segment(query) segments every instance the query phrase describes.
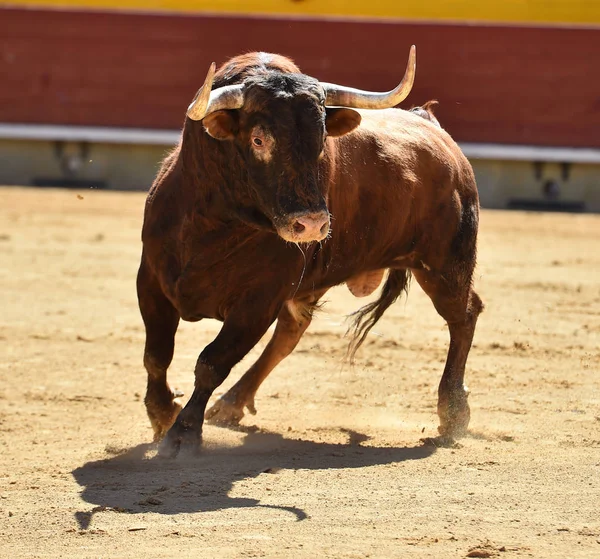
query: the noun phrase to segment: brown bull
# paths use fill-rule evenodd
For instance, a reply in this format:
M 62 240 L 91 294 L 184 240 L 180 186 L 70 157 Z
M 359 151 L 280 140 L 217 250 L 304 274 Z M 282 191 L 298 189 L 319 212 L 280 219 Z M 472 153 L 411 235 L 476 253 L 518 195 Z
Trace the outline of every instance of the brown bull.
M 471 287 L 475 264 L 479 206 L 475 179 L 469 162 L 427 109 L 428 115 L 391 108 L 407 97 L 414 79 L 415 53 L 413 46 L 405 76 L 397 89 L 387 93 L 372 93 L 320 82 L 301 73 L 289 58 L 257 52 L 232 59 L 215 73 L 213 64 L 204 85 L 188 109 L 181 142 L 165 160 L 148 196 L 142 235 L 143 251 L 137 282 L 139 303 L 146 329 L 144 364 L 149 375 L 145 405 L 162 455 L 175 456 L 181 447 L 200 445 L 204 416 L 220 422 L 239 422 L 246 407 L 254 414 L 254 393 L 274 367 L 292 351 L 310 323 L 313 311 L 328 288 L 344 283 L 359 297 L 373 292 L 387 269 L 387 277 L 378 300 L 359 311 L 353 346 L 355 351 L 371 328 L 408 285 L 411 272 L 449 326 L 450 347 L 439 389 L 438 410 L 441 437 L 447 441 L 466 432 L 470 416 L 463 376 L 477 318 L 484 305 Z M 224 322 L 219 334 L 200 354 L 195 369 L 195 390 L 183 411 L 166 378 L 173 355 L 174 339 L 180 318 L 191 321 L 212 318 Z M 274 334 L 261 356 L 231 390 L 206 411 L 210 395 L 277 320 Z

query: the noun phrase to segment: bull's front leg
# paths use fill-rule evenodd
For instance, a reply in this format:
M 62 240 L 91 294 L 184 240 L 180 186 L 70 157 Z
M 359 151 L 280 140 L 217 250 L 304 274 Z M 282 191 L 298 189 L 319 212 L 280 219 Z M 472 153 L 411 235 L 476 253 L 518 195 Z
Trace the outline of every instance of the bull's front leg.
M 195 369 L 195 387 L 192 396 L 159 446 L 159 456 L 176 457 L 182 447 L 199 450 L 202 440 L 202 429 L 205 410 L 209 399 L 214 391 L 227 377 L 232 367 L 242 359 L 256 344 L 266 332 L 277 316 L 278 308 L 266 313 L 264 307 L 259 311 L 254 312 L 248 307 L 239 312 L 229 312 L 221 330 L 215 340 L 204 349 L 198 359 Z
M 144 355 L 144 365 L 147 371 L 147 389 L 145 399 L 146 410 L 154 432 L 154 441 L 160 441 L 164 435 L 174 422 L 181 409 L 181 405 L 178 397 L 183 395 L 178 391 L 173 391 L 167 381 L 167 370 L 173 358 L 175 335 L 180 319 L 179 314 L 162 291 L 158 280 L 149 268 L 147 261 L 143 257 L 138 274 L 137 283 L 139 306 L 144 321 L 146 333 L 146 339 Z
M 322 290 L 314 293 L 306 299 L 293 300 L 287 301 L 281 310 L 277 318 L 277 324 L 272 338 L 259 358 L 252 366 L 230 390 L 218 399 L 205 415 L 205 419 L 212 423 L 224 425 L 237 425 L 244 416 L 244 408 L 248 409 L 252 415 L 256 414 L 254 399 L 257 390 L 276 366 L 292 352 L 310 324 L 315 306 L 326 290 Z

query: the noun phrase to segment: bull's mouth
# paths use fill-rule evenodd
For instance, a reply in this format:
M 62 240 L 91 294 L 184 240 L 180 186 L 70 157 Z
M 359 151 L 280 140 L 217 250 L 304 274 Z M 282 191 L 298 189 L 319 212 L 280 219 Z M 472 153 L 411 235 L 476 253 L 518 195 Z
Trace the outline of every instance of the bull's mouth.
M 278 228 L 274 224 L 272 220 L 266 215 L 257 209 L 253 208 L 238 208 L 237 212 L 237 217 L 246 224 L 256 229 L 277 232 Z
M 287 215 L 286 218 L 278 219 L 274 221 L 277 232 L 280 237 L 289 242 L 298 243 L 306 243 L 323 241 L 328 237 L 330 229 L 330 216 L 328 211 L 320 211 L 316 212 L 299 212 Z
M 279 217 L 271 217 L 254 208 L 238 208 L 235 213 L 241 221 L 256 229 L 275 232 L 284 240 L 295 243 L 306 243 L 323 241 L 330 235 L 330 215 L 327 210 L 312 212 L 298 212 Z

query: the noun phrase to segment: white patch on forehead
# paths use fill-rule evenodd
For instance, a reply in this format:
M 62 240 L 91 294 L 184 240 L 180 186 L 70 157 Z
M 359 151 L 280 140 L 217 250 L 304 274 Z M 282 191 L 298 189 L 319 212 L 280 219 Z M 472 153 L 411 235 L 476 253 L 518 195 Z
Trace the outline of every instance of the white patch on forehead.
M 295 96 L 291 93 L 287 91 L 283 90 L 279 90 L 275 92 L 274 93 L 274 97 L 278 99 L 289 99 L 294 97 Z
M 273 57 L 270 53 L 260 52 L 258 56 L 260 63 L 266 66 L 267 65 L 271 63 L 273 59 Z

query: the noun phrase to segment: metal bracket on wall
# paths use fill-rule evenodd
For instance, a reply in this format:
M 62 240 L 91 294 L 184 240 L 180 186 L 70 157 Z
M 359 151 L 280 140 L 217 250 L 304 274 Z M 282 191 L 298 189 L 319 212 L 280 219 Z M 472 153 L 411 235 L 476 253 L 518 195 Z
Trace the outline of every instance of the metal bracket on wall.
M 56 141 L 54 144 L 54 151 L 56 156 L 59 160 L 59 164 L 65 176 L 72 179 L 80 171 L 89 155 L 90 147 L 88 142 L 80 142 L 76 143 L 61 141 Z
M 93 188 L 102 189 L 106 188 L 106 181 L 102 180 L 81 178 L 79 175 L 89 157 L 91 147 L 88 141 L 71 142 L 64 140 L 58 140 L 53 142 L 53 149 L 62 173 L 61 177 L 37 177 L 33 179 L 33 185 L 38 186 L 76 188 Z

